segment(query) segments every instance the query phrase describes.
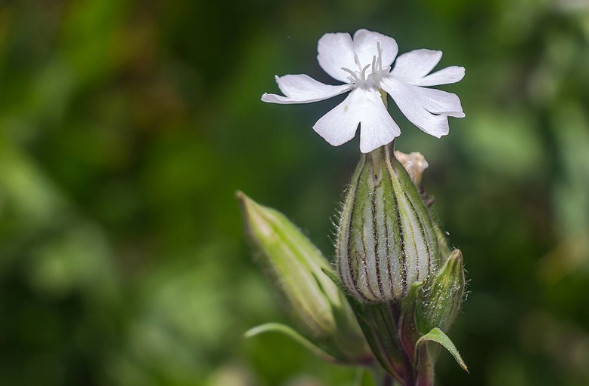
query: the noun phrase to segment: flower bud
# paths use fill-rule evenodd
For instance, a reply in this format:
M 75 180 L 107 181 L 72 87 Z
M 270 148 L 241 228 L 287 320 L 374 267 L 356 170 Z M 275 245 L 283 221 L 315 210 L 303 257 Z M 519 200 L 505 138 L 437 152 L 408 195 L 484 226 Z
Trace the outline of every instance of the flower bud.
M 237 195 L 244 215 L 247 236 L 262 265 L 285 300 L 291 313 L 296 319 L 302 330 L 302 334 L 308 342 L 307 346 L 315 344 L 318 350 L 325 352 L 329 357 L 338 362 L 362 364 L 369 362 L 372 356 L 352 311 L 342 291 L 327 274 L 334 274 L 331 266 L 316 247 L 281 213 L 273 209 L 259 205 L 239 191 Z
M 376 149 L 367 155 L 363 155 L 357 167 L 345 200 L 340 220 L 336 248 L 336 259 L 337 271 L 342 283 L 349 293 L 361 302 L 384 302 L 400 299 L 405 296 L 413 283 L 426 281 L 440 266 L 436 233 L 428 212 L 414 183 L 404 167 L 393 155 L 389 146 Z
M 462 255 L 461 250 L 455 249 L 450 255 L 433 280 L 430 287 L 424 289 L 423 297 L 422 301 L 418 302 L 417 311 L 417 322 L 418 328 L 422 333 L 426 333 L 434 328 L 438 328 L 446 332 L 457 315 L 464 296 L 465 286 L 465 279 Z

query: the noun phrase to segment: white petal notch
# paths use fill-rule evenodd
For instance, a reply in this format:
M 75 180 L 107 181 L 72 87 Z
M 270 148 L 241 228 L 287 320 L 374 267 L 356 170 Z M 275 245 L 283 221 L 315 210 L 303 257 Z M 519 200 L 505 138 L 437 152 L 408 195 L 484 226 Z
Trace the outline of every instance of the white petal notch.
M 354 33 L 354 50 L 361 63 L 371 63 L 375 55 L 378 59 L 378 50 L 381 50 L 380 58 L 384 67 L 388 67 L 393 63 L 398 52 L 398 46 L 396 41 L 392 38 L 376 32 L 373 32 L 362 29 Z
M 354 46 L 351 36 L 346 33 L 329 33 L 324 35 L 319 39 L 317 48 L 318 52 L 317 58 L 320 65 L 325 72 L 335 79 L 345 83 L 350 75 L 341 68 L 351 68 L 355 67 Z
M 317 102 L 351 91 L 343 101 L 317 121 L 313 129 L 331 145 L 338 146 L 352 140 L 360 127 L 360 151 L 367 153 L 394 140 L 400 133 L 399 127 L 388 113 L 384 93 L 388 93 L 406 118 L 423 131 L 438 138 L 449 133 L 448 117 L 465 117 L 458 95 L 427 87 L 459 82 L 466 75 L 463 67 L 451 66 L 432 73 L 442 56 L 442 51 L 423 49 L 411 51 L 397 57 L 398 47 L 395 39 L 379 33 L 361 29 L 352 36 L 346 33 L 329 33 L 322 36 L 318 43 L 318 62 L 325 72 L 343 84 L 330 86 L 303 74 L 295 75 L 276 76 L 276 82 L 284 95 L 264 93 L 261 101 L 282 104 L 292 104 Z

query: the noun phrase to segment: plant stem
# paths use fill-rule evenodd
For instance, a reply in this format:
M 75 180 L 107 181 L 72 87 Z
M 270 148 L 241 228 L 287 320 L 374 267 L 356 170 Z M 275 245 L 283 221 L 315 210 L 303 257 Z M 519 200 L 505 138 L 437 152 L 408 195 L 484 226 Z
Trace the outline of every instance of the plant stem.
M 416 386 L 434 386 L 434 366 L 432 361 L 430 357 L 429 351 L 426 345 L 423 345 L 419 352 L 419 359 L 417 369 L 417 375 Z
M 376 386 L 397 386 L 398 384 L 394 378 L 389 374 L 385 371 L 377 367 L 373 368 L 374 381 Z

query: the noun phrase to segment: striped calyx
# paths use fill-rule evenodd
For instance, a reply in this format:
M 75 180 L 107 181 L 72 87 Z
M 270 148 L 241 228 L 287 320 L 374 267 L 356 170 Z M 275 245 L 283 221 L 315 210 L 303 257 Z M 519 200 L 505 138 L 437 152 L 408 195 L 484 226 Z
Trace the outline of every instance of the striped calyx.
M 345 200 L 339 224 L 336 247 L 336 258 L 337 272 L 342 283 L 350 294 L 361 302 L 383 302 L 396 300 L 404 297 L 413 283 L 426 281 L 435 274 L 441 264 L 439 255 L 436 234 L 429 214 L 414 183 L 401 163 L 394 157 L 392 147 L 385 146 L 363 156 L 357 167 Z

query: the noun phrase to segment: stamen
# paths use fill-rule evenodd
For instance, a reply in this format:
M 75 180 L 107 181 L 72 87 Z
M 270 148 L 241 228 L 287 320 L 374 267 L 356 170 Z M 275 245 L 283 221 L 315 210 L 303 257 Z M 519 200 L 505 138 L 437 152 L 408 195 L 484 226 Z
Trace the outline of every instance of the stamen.
M 343 67 L 341 67 L 342 70 L 350 74 L 352 76 L 347 79 L 350 79 L 351 82 L 356 83 L 360 80 L 357 75 L 357 73 L 353 71 Z
M 366 80 L 366 74 L 365 76 L 366 71 L 370 66 L 370 64 L 366 65 L 363 69 L 362 67 L 361 73 L 362 81 L 365 82 Z
M 380 44 L 380 41 L 377 41 L 377 45 L 378 59 L 378 67 L 380 71 L 382 68 L 382 48 Z

